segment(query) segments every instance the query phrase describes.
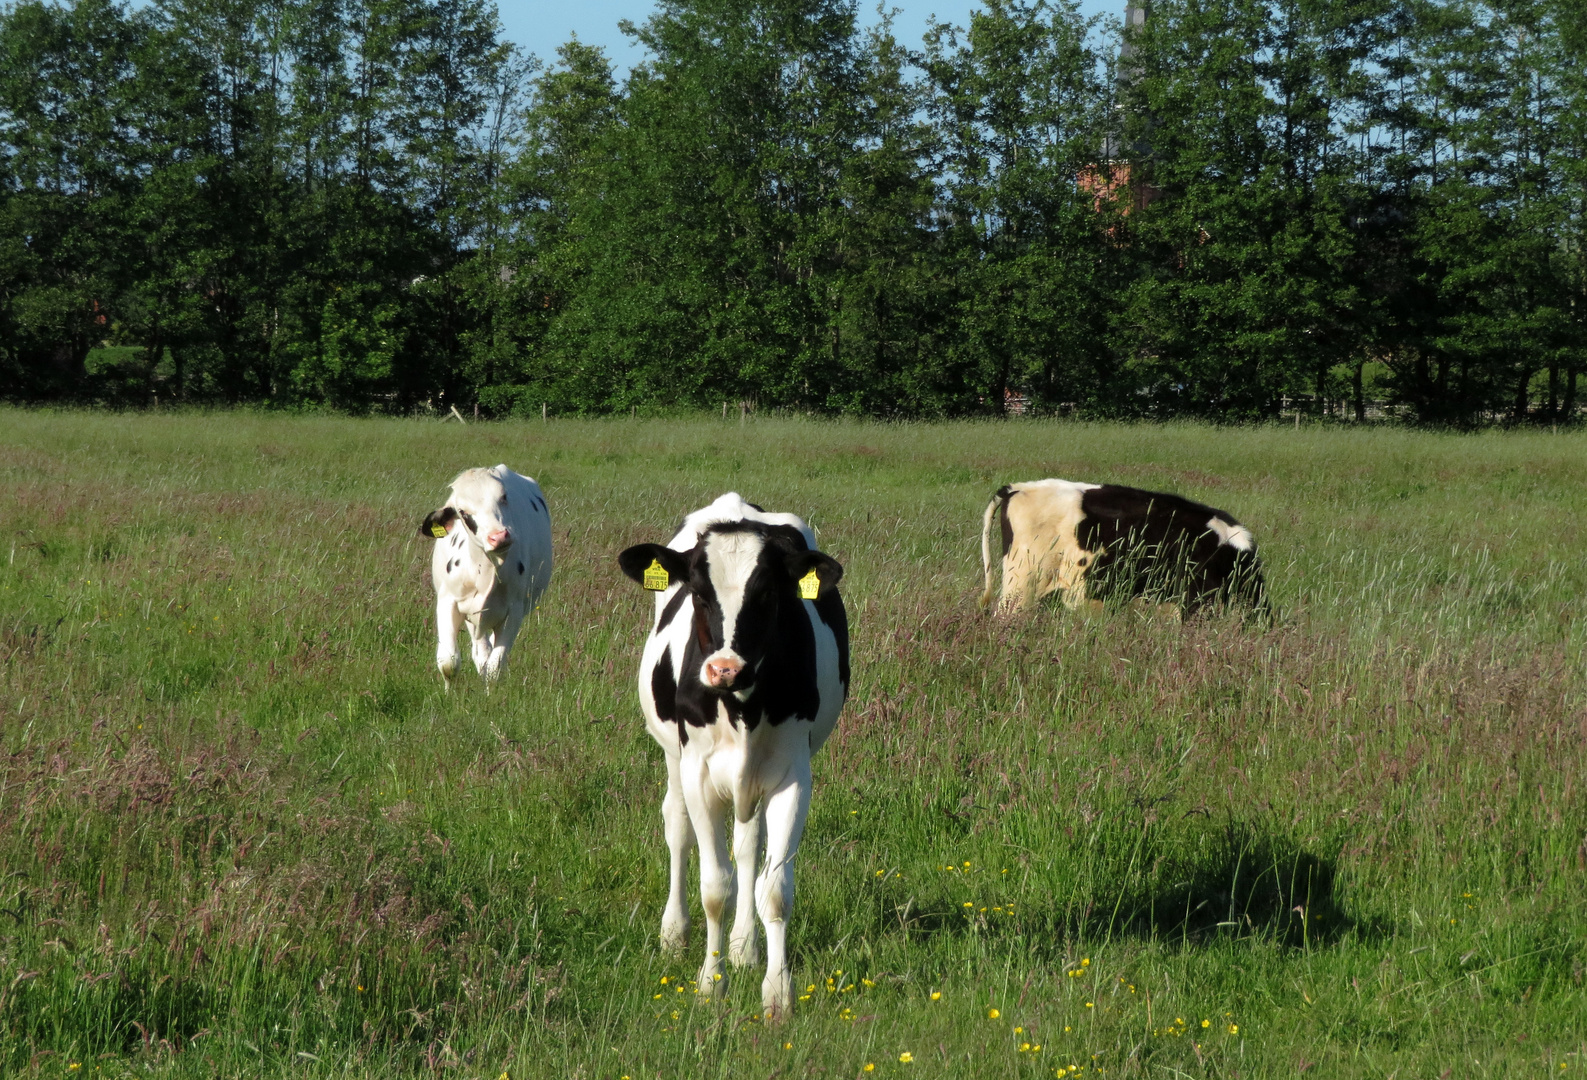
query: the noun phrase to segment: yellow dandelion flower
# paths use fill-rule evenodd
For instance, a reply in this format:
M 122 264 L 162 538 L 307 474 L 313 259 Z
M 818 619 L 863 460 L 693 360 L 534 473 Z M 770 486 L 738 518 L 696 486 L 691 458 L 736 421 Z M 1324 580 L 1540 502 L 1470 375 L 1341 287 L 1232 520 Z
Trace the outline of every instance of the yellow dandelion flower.
M 670 977 L 665 975 L 660 978 L 660 985 L 668 985 L 670 981 Z
M 660 993 L 656 993 L 658 994 L 653 995 L 653 1000 L 656 999 L 660 999 L 663 995 Z
M 1016 1026 L 1012 1029 L 1015 1034 L 1019 1034 L 1023 1033 L 1023 1026 Z
M 1028 1042 L 1023 1042 L 1019 1047 L 1019 1052 L 1027 1052 L 1030 1050 L 1031 1044 Z
M 1204 1029 L 1210 1027 L 1210 1020 L 1206 1019 L 1203 1019 L 1200 1026 Z
M 864 1067 L 863 1071 L 870 1072 L 874 1071 L 875 1067 L 875 1063 L 866 1063 Z
M 784 1050 L 792 1050 L 792 1042 L 786 1042 L 782 1045 Z
M 1042 1049 L 1042 1044 L 1035 1044 L 1032 1048 L 1032 1053 L 1039 1053 Z
M 712 977 L 714 981 L 720 981 L 723 977 L 721 973 L 714 973 Z
M 1085 1007 L 1089 1009 L 1094 1007 L 1094 1003 L 1090 1002 L 1086 1002 Z
M 1083 958 L 1081 963 L 1083 967 L 1089 966 L 1091 962 L 1089 958 Z
M 913 1056 L 911 1052 L 906 1051 L 899 1054 L 899 1060 L 901 1063 L 908 1064 L 913 1062 Z
M 937 1001 L 941 999 L 942 995 L 941 991 L 932 991 L 930 995 L 930 1000 Z
M 964 902 L 962 906 L 966 908 L 971 908 L 974 906 L 972 902 Z
M 674 1010 L 671 1014 L 671 1019 L 676 1020 L 680 1018 L 680 1013 Z
M 1234 1035 L 1238 1034 L 1239 1028 L 1237 1024 L 1230 1023 L 1227 1029 L 1229 1034 Z
M 988 1009 L 988 1019 L 998 1019 L 1000 1016 L 1000 1011 L 995 1008 Z

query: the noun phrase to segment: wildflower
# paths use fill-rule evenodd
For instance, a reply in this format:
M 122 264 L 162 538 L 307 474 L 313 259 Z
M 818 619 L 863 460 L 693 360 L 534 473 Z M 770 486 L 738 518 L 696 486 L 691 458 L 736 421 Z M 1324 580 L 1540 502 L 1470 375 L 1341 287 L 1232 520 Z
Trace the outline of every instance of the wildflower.
M 660 979 L 660 985 L 668 985 L 671 977 L 663 975 Z
M 974 906 L 972 902 L 964 902 L 962 906 L 967 908 L 971 908 Z
M 365 991 L 365 987 L 362 985 L 356 985 L 357 992 L 361 993 Z
M 942 995 L 941 991 L 932 991 L 930 995 L 930 1000 L 937 1001 L 941 999 Z
M 883 877 L 885 872 L 880 870 L 875 872 L 877 877 Z
M 1000 1011 L 995 1008 L 990 1008 L 988 1012 L 988 1018 L 994 1020 L 1000 1018 Z
M 1230 1023 L 1227 1029 L 1229 1034 L 1234 1035 L 1238 1034 L 1239 1028 L 1237 1024 Z
M 906 1051 L 899 1054 L 899 1062 L 906 1064 L 912 1063 L 913 1059 L 913 1056 L 911 1052 Z
M 1204 1018 L 1201 1022 L 1201 1027 L 1204 1029 L 1210 1027 L 1210 1020 Z
M 972 865 L 970 861 L 966 861 L 962 864 L 965 869 L 969 869 Z
M 657 993 L 653 996 L 653 1000 L 662 998 L 662 993 Z
M 867 988 L 871 988 L 876 985 L 874 981 L 867 978 L 861 980 L 863 985 Z
M 1094 1007 L 1094 1003 L 1090 1002 L 1086 1002 L 1085 1005 L 1086 1008 L 1090 1008 Z
M 1042 1044 L 1035 1044 L 1031 1049 L 1031 1053 L 1039 1053 L 1042 1049 Z
M 676 1021 L 680 1018 L 680 1013 L 674 1010 L 671 1014 L 671 1018 Z
M 721 973 L 714 973 L 712 977 L 714 981 L 720 981 L 723 977 Z
M 1019 1034 L 1023 1033 L 1023 1026 L 1016 1026 L 1012 1029 L 1015 1034 Z
M 874 1071 L 875 1067 L 875 1063 L 866 1063 L 863 1071 L 868 1072 Z
M 1017 1050 L 1020 1052 L 1029 1052 L 1031 1045 L 1029 1042 L 1022 1042 Z
M 784 1050 L 791 1050 L 792 1046 L 791 1042 L 786 1042 L 782 1045 Z
M 1089 958 L 1084 958 L 1081 963 L 1083 967 L 1088 967 L 1091 962 Z

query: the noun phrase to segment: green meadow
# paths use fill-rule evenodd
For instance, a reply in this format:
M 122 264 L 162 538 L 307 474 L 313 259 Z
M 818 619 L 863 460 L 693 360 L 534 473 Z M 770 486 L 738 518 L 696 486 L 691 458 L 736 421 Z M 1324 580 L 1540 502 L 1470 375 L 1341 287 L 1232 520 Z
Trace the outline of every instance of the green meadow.
M 1568 1077 L 1587 1073 L 1587 433 L 1438 434 L 1396 428 L 1163 426 L 1030 422 L 891 425 L 739 418 L 474 424 L 219 413 L 129 415 L 0 410 L 0 1075 L 34 1077 L 889 1077 Z M 807 518 L 845 570 L 855 672 L 848 706 L 816 769 L 790 934 L 800 999 L 791 1022 L 770 1028 L 758 1016 L 760 971 L 732 975 L 721 1003 L 691 993 L 704 927 L 685 957 L 662 955 L 656 940 L 666 883 L 661 753 L 644 732 L 632 686 L 652 599 L 615 570 L 624 545 L 667 538 L 682 514 L 729 490 Z M 1279 617 L 1269 626 L 1218 613 L 1183 623 L 1136 611 L 1074 616 L 1055 605 L 1006 624 L 978 613 L 980 513 L 998 484 L 1050 475 L 1176 491 L 1233 512 L 1256 533 Z M 502 461 L 540 480 L 553 512 L 556 577 L 489 696 L 470 671 L 447 694 L 435 670 L 428 542 L 416 530 L 458 469 Z

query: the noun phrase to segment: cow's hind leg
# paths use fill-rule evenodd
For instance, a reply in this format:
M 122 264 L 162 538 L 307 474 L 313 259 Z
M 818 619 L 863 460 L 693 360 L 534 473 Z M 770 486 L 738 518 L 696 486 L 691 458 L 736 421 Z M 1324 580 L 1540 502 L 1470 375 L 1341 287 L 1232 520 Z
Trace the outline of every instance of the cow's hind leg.
M 437 621 L 438 643 L 436 656 L 438 668 L 448 689 L 452 678 L 457 672 L 459 657 L 457 639 L 459 614 L 452 598 L 442 594 L 437 600 Z
M 733 841 L 733 854 L 736 866 L 736 901 L 733 925 L 729 945 L 729 960 L 736 967 L 751 966 L 759 962 L 759 938 L 756 920 L 756 878 L 765 816 L 763 807 L 758 807 L 748 821 L 735 821 Z
M 788 962 L 786 932 L 793 905 L 795 859 L 808 812 L 811 788 L 811 774 L 808 756 L 802 756 L 793 763 L 782 783 L 764 800 L 767 835 L 765 866 L 757 881 L 756 890 L 757 906 L 766 931 L 767 970 L 762 986 L 763 1007 L 768 1021 L 787 1018 L 792 1012 L 793 988 Z
M 680 952 L 687 946 L 690 926 L 686 879 L 689 853 L 696 842 L 680 780 L 678 755 L 675 749 L 666 755 L 667 787 L 662 806 L 664 829 L 670 855 L 670 875 L 668 899 L 661 922 L 660 939 L 662 949 L 672 954 Z
M 491 633 L 482 625 L 484 612 L 468 620 L 467 624 L 471 638 L 471 656 L 477 671 L 483 676 L 491 653 Z

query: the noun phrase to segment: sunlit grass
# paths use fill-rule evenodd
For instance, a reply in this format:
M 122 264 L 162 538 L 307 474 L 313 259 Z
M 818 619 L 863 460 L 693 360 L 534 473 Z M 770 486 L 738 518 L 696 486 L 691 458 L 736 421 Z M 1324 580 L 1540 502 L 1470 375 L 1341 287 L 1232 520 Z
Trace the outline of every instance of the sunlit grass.
M 7 536 L 0 553 L 0 1074 L 672 1076 L 702 1073 L 857 1076 L 1461 1076 L 1574 1075 L 1582 1060 L 1587 946 L 1587 692 L 1582 623 L 1587 594 L 1587 436 L 1050 424 L 879 425 L 798 421 L 621 421 L 475 425 L 214 414 L 128 416 L 6 411 L 0 449 Z M 680 515 L 728 489 L 807 517 L 841 563 L 854 629 L 854 697 L 818 766 L 794 915 L 796 1018 L 774 1030 L 759 1021 L 759 972 L 732 975 L 724 1004 L 698 1003 L 688 986 L 699 956 L 662 957 L 654 943 L 665 886 L 659 755 L 639 724 L 632 685 L 649 599 L 614 571 L 618 549 L 668 535 Z M 1180 625 L 1133 615 L 1081 619 L 1052 608 L 1011 626 L 978 617 L 980 511 L 996 485 L 1048 475 L 1174 490 L 1231 511 L 1258 535 L 1280 621 L 1267 630 L 1217 615 Z M 467 678 L 448 696 L 434 673 L 427 549 L 416 528 L 458 468 L 503 461 L 540 480 L 553 509 L 558 575 L 492 695 Z

